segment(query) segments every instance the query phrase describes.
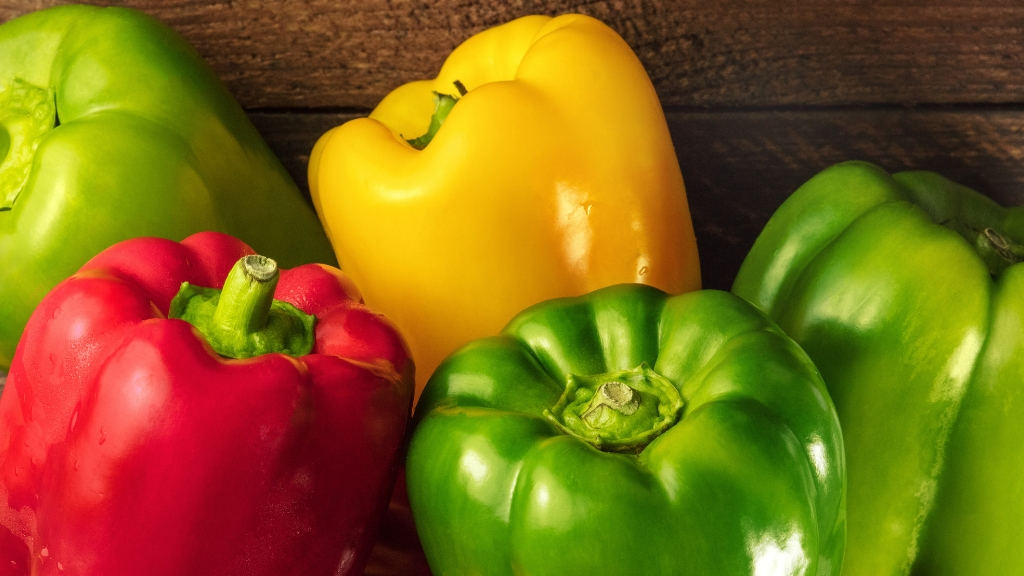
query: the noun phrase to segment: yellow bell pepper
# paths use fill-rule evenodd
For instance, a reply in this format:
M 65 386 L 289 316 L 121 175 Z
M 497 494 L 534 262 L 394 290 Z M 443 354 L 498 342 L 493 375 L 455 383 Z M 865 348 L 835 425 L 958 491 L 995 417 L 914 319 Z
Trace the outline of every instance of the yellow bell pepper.
M 528 16 L 474 35 L 450 54 L 436 79 L 405 84 L 385 97 L 369 117 L 350 121 L 321 136 L 310 157 L 309 178 L 313 200 L 343 269 L 357 282 L 367 303 L 390 317 L 407 337 L 417 368 L 417 395 L 436 366 L 448 354 L 469 341 L 496 333 L 521 309 L 550 298 L 583 294 L 604 286 L 625 282 L 646 283 L 675 294 L 700 288 L 699 260 L 683 182 L 660 102 L 641 63 L 621 37 L 600 21 L 579 14 L 556 17 Z M 422 151 L 407 141 L 426 133 L 439 100 L 450 112 Z

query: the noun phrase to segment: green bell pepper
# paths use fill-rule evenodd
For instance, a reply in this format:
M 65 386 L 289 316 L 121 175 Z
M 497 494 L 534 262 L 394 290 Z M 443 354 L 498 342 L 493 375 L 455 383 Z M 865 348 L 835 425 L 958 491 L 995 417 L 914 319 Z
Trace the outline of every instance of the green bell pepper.
M 432 570 L 439 575 L 663 575 L 838 574 L 844 548 L 844 457 L 838 421 L 816 369 L 799 348 L 754 307 L 723 291 L 700 291 L 673 297 L 646 285 L 617 285 L 576 298 L 550 300 L 523 311 L 498 336 L 474 341 L 445 360 L 429 380 L 419 404 L 407 462 L 407 483 L 416 525 Z
M 774 214 L 741 267 L 733 291 L 761 308 L 803 347 L 821 371 L 842 423 L 847 452 L 849 529 L 844 573 L 848 576 L 931 575 L 1024 575 L 1024 386 L 1024 266 L 1018 265 L 1024 252 L 1024 208 L 1004 209 L 984 196 L 928 171 L 890 174 L 866 162 L 849 162 L 826 169 L 801 187 Z
M 16 343 L 31 312 L 49 289 L 81 267 L 89 258 L 116 242 L 138 236 L 158 236 L 178 240 L 201 230 L 219 230 L 238 237 L 287 268 L 308 262 L 335 263 L 329 243 L 311 207 L 216 75 L 181 37 L 154 19 L 134 10 L 69 5 L 36 12 L 0 25 L 0 263 L 0 368 L 10 365 Z

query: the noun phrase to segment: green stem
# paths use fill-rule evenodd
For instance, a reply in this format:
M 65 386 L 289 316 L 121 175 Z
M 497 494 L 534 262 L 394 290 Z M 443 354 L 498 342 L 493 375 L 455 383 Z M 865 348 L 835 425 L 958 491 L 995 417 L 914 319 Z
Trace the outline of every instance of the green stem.
M 245 335 L 257 332 L 266 325 L 279 277 L 278 267 L 275 261 L 265 256 L 253 255 L 241 258 L 233 267 L 226 278 L 213 318 L 213 323 L 223 330 L 233 330 Z
M 995 250 L 998 255 L 1011 265 L 1024 261 L 1024 247 L 1001 234 L 992 228 L 986 228 L 980 232 L 983 234 L 988 244 Z
M 56 109 L 53 91 L 35 86 L 16 78 L 6 86 L 0 86 L 0 211 L 12 209 L 15 201 L 28 181 L 37 148 L 45 135 L 54 128 Z
M 563 431 L 589 443 L 602 450 L 616 452 L 638 452 L 673 425 L 678 419 L 684 403 L 678 391 L 672 383 L 649 368 L 645 363 L 634 369 L 588 376 L 568 375 L 564 392 L 555 406 L 544 412 L 545 417 Z
M 11 140 L 9 130 L 2 124 L 0 124 L 0 165 L 3 164 L 10 150 Z
M 426 133 L 417 138 L 405 140 L 413 147 L 418 150 L 422 150 L 426 148 L 435 136 L 445 121 L 459 99 L 459 98 L 453 95 L 436 92 L 432 92 L 435 109 L 431 119 Z M 465 87 L 460 81 L 456 80 L 453 84 L 461 96 L 465 96 L 468 92 Z
M 289 303 L 272 299 L 280 276 L 276 262 L 264 256 L 253 255 L 244 257 L 237 261 L 227 276 L 222 290 L 196 286 L 185 282 L 171 303 L 168 317 L 187 321 L 198 329 L 217 353 L 228 358 L 248 358 L 269 353 L 283 353 L 298 357 L 312 352 L 315 341 L 315 317 L 305 313 Z
M 639 408 L 640 398 L 640 393 L 622 382 L 612 381 L 601 385 L 581 417 L 592 428 L 602 427 L 608 420 L 607 411 L 612 410 L 626 416 L 634 415 Z
M 998 275 L 1007 268 L 1017 263 L 1024 262 L 1024 246 L 1018 243 L 991 227 L 982 229 L 974 228 L 958 220 L 951 220 L 943 223 L 943 225 L 953 230 L 966 240 L 985 263 L 992 275 Z

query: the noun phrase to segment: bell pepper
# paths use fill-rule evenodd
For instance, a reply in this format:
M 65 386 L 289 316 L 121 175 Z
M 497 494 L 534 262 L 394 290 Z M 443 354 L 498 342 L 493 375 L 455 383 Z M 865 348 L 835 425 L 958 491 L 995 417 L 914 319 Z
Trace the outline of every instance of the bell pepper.
M 931 172 L 889 173 L 866 162 L 848 162 L 826 169 L 798 189 L 772 217 L 743 264 L 732 290 L 762 308 L 805 349 L 821 371 L 842 423 L 849 467 L 849 540 L 844 572 L 845 576 L 1024 574 L 1024 452 L 1020 449 L 1024 431 L 1024 334 L 1021 330 L 1024 307 L 1024 208 L 1004 209 L 986 197 Z
M 609 287 L 581 297 L 550 300 L 520 313 L 498 336 L 476 340 L 447 358 L 432 375 L 418 405 L 407 461 L 407 482 L 414 518 L 434 574 L 543 575 L 839 575 L 845 540 L 845 468 L 840 425 L 817 370 L 799 347 L 753 307 L 725 291 L 699 291 L 673 297 L 649 286 L 630 284 Z
M 0 371 L 9 366 L 20 335 L 31 312 L 47 292 L 100 251 L 121 240 L 141 236 L 157 236 L 177 240 L 201 230 L 218 230 L 237 236 L 287 267 L 310 262 L 334 262 L 333 253 L 311 207 L 216 75 L 181 37 L 154 19 L 134 10 L 68 5 L 32 13 L 0 25 L 0 263 Z
M 595 19 L 579 15 L 528 16 L 474 35 L 450 54 L 436 79 L 409 83 L 388 94 L 367 118 L 355 119 L 322 135 L 311 155 L 308 175 L 313 199 L 342 267 L 359 285 L 368 303 L 388 315 L 407 337 L 418 368 L 418 390 L 444 356 L 473 339 L 496 334 L 519 310 L 549 298 L 578 295 L 615 283 L 639 281 L 675 294 L 700 288 L 699 263 L 682 177 L 659 100 L 638 58 L 615 32 Z
M 336 267 L 312 264 L 278 272 L 275 263 L 232 237 L 207 231 L 176 242 L 154 238 L 132 239 L 109 248 L 51 291 L 32 315 L 16 354 L 0 404 L 0 575 L 232 575 L 359 575 L 391 493 L 412 398 L 413 368 L 402 339 L 389 322 L 360 304 L 357 289 Z

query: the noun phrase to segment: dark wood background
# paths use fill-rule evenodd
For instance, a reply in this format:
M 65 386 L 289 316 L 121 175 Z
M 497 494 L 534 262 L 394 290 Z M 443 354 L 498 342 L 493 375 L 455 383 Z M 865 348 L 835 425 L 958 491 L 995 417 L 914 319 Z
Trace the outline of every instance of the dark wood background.
M 405 82 L 435 75 L 448 52 L 473 33 L 525 14 L 581 12 L 603 19 L 626 39 L 645 65 L 664 104 L 687 187 L 699 244 L 706 287 L 727 289 L 750 245 L 772 212 L 792 190 L 822 168 L 847 158 L 874 161 L 890 171 L 931 168 L 1009 204 L 1024 204 L 1024 133 L 1024 4 L 1015 0 L 923 2 L 912 0 L 884 7 L 870 1 L 616 0 L 567 1 L 549 0 L 288 0 L 129 0 L 93 3 L 133 6 L 155 15 L 181 32 L 215 68 L 303 188 L 308 153 L 318 136 L 334 125 L 368 112 L 387 92 Z M 60 2 L 49 0 L 0 0 L 0 22 Z
M 707 287 L 727 289 L 749 247 L 773 211 L 803 181 L 830 164 L 847 159 L 871 160 L 889 170 L 933 169 L 1010 205 L 1024 205 L 1024 4 L 1018 0 L 921 2 L 914 0 L 883 6 L 871 1 L 693 0 L 510 0 L 288 0 L 131 0 L 93 3 L 133 6 L 155 15 L 182 33 L 215 68 L 303 188 L 309 151 L 318 136 L 335 125 L 367 113 L 387 92 L 405 82 L 435 75 L 448 52 L 473 33 L 525 14 L 580 12 L 600 18 L 619 32 L 639 55 L 662 98 L 688 191 Z M 400 550 L 381 547 L 369 573 L 422 573 Z M 0 0 L 0 22 L 59 2 L 47 0 Z M 397 540 L 410 537 L 413 529 L 400 508 L 390 522 L 388 537 Z

